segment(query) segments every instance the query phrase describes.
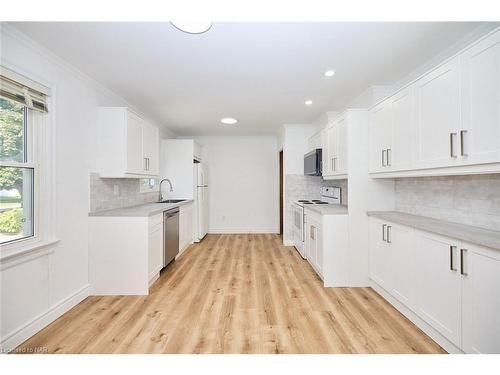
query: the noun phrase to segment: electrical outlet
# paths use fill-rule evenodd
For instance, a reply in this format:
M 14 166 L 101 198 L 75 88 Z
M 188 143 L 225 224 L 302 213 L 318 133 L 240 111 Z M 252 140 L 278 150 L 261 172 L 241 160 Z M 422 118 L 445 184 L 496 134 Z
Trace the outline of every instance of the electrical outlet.
M 224 215 L 221 217 L 222 221 L 225 221 L 226 217 Z
M 116 185 L 116 183 L 113 187 L 113 192 L 115 196 L 119 196 L 119 185 Z

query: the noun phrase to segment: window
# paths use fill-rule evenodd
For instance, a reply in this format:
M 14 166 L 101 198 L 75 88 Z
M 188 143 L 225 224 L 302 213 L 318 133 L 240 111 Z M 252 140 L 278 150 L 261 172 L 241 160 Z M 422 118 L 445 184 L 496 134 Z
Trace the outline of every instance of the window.
M 154 192 L 159 192 L 158 179 L 152 178 L 147 178 L 145 179 L 140 179 L 139 183 L 140 185 L 140 191 L 141 193 Z
M 53 216 L 52 206 L 53 196 L 53 153 L 52 144 L 53 131 L 51 126 L 47 126 L 47 100 L 50 93 L 49 89 L 0 65 L 0 240 L 1 250 L 0 257 L 12 255 L 19 251 L 29 250 L 48 242 L 52 236 Z
M 34 236 L 34 185 L 35 167 L 32 163 L 31 149 L 29 145 L 31 130 L 29 119 L 30 111 L 27 107 L 12 100 L 0 98 L 0 159 L 1 163 L 0 170 L 0 244 L 2 244 L 29 237 Z

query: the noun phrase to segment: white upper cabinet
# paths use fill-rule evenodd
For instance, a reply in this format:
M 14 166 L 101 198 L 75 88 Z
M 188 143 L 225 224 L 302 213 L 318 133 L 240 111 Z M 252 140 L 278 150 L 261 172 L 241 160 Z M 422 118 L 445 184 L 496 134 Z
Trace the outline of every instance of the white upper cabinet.
M 417 137 L 418 146 L 417 155 L 418 164 L 420 168 L 443 167 L 455 164 L 459 159 L 459 132 L 462 127 L 461 123 L 460 72 L 459 59 L 456 58 L 434 70 L 416 82 L 415 87 L 416 103 Z
M 135 174 L 142 174 L 146 166 L 143 156 L 142 137 L 143 137 L 142 130 L 143 127 L 142 120 L 132 112 L 128 111 L 127 110 L 125 123 L 126 131 L 125 139 L 126 145 L 126 161 L 124 173 Z M 102 126 L 106 126 L 106 124 L 102 124 Z M 117 149 L 120 146 L 116 145 Z M 107 151 L 101 150 L 105 153 Z M 112 139 L 108 140 L 112 142 Z
M 139 178 L 145 176 L 157 176 L 159 172 L 159 129 L 146 122 L 136 114 L 123 107 L 105 107 L 99 109 L 98 124 L 98 135 L 97 139 L 98 145 L 97 169 L 102 177 L 131 178 Z
M 488 173 L 500 172 L 500 29 L 499 29 L 428 73 L 370 110 L 370 172 L 376 177 L 383 177 Z
M 323 177 L 344 177 L 348 174 L 347 145 L 347 121 L 345 116 L 341 116 L 334 121 L 325 131 L 325 146 L 323 149 Z
M 143 154 L 144 166 L 147 173 L 153 175 L 159 175 L 159 129 L 156 127 L 146 123 L 144 123 L 142 128 L 143 132 L 143 148 L 142 146 Z
M 463 289 L 462 313 L 463 317 L 463 350 L 468 353 L 500 353 L 500 252 L 493 250 L 476 246 L 462 244 L 461 249 L 463 263 L 460 270 L 462 275 Z
M 387 155 L 388 165 L 391 170 L 402 170 L 411 168 L 414 162 L 415 142 L 415 131 L 413 89 L 412 87 L 407 87 L 399 92 L 390 99 L 392 116 L 392 142 Z
M 500 158 L 500 32 L 497 32 L 464 52 L 462 59 L 463 65 L 463 111 L 464 125 L 459 135 L 462 147 L 461 153 L 464 157 L 464 163 L 472 164 L 498 162 Z
M 370 111 L 370 123 L 369 127 L 370 147 L 370 172 L 380 172 L 387 171 L 388 164 L 387 151 L 392 149 L 392 125 L 391 102 L 386 100 L 374 108 Z
M 316 133 L 308 139 L 308 150 L 311 151 L 315 150 L 316 149 L 322 149 L 323 147 L 323 139 L 322 137 L 323 135 L 321 130 L 320 132 Z

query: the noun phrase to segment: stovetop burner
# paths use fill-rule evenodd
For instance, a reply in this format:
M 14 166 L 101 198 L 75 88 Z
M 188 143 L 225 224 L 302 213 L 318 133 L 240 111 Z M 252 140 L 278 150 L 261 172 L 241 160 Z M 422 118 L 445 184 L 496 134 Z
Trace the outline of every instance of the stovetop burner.
M 309 200 L 298 200 L 298 202 L 305 203 L 305 202 L 309 202 Z

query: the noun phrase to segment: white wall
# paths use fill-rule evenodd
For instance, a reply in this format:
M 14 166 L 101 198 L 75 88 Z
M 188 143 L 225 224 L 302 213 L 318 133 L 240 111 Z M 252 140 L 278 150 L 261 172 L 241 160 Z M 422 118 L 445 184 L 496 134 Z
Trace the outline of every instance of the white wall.
M 2 25 L 1 42 L 2 48 L 1 63 L 15 71 L 52 88 L 54 94 L 50 109 L 55 116 L 56 142 L 56 203 L 55 236 L 61 240 L 40 255 L 17 258 L 13 261 L 1 262 L 1 335 L 2 347 L 7 348 L 20 343 L 56 318 L 88 295 L 88 223 L 89 201 L 89 173 L 93 170 L 95 152 L 93 127 L 95 123 L 98 105 L 127 106 L 125 101 L 88 78 L 66 63 L 9 26 Z
M 273 136 L 245 136 L 237 137 L 193 137 L 203 148 L 203 159 L 208 173 L 209 185 L 209 232 L 214 233 L 279 233 L 279 175 L 277 138 Z

